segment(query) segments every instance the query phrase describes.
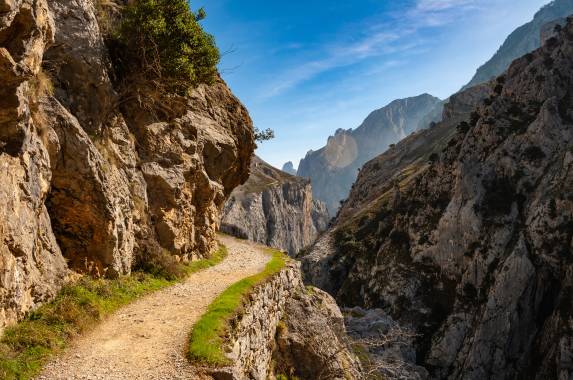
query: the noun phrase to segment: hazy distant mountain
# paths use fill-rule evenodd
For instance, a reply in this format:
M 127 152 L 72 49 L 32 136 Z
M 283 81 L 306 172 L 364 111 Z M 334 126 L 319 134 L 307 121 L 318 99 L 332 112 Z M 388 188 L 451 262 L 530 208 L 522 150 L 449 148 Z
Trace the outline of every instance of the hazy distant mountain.
M 395 143 L 404 138 L 413 132 L 426 127 L 433 121 L 440 118 L 441 108 L 441 100 L 428 94 L 424 94 L 419 96 L 405 99 L 396 100 L 384 107 L 371 113 L 358 129 L 339 130 L 329 138 L 326 146 L 319 150 L 308 152 L 305 158 L 301 160 L 297 175 L 311 179 L 314 197 L 326 203 L 331 215 L 335 214 L 339 206 L 339 202 L 346 198 L 357 176 L 359 168 L 366 162 L 388 149 L 390 145 Z
M 297 172 L 294 168 L 294 166 L 292 162 L 290 161 L 283 165 L 282 170 L 283 171 L 287 173 L 292 175 L 296 175 L 297 173 Z
M 542 8 L 536 13 L 532 21 L 523 25 L 511 33 L 500 48 L 492 58 L 478 69 L 475 75 L 472 79 L 464 88 L 470 87 L 474 85 L 486 82 L 495 77 L 503 73 L 509 66 L 512 61 L 540 47 L 542 30 L 547 32 L 547 26 L 555 26 L 555 21 L 564 25 L 566 17 L 573 13 L 573 0 L 556 0 Z

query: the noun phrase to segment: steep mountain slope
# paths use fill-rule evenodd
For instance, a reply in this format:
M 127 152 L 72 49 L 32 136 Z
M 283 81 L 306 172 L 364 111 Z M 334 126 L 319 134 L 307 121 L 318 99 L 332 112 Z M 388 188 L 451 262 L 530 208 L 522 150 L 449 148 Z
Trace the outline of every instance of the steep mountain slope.
M 424 94 L 416 97 L 397 100 L 382 108 L 371 113 L 359 128 L 352 130 L 338 130 L 334 136 L 329 137 L 327 144 L 324 148 L 314 152 L 310 151 L 300 163 L 297 175 L 311 179 L 313 186 L 313 193 L 316 198 L 325 202 L 330 213 L 334 215 L 339 207 L 339 202 L 346 198 L 353 182 L 356 178 L 358 169 L 366 162 L 387 149 L 389 145 L 394 143 L 420 128 L 426 128 L 431 121 L 428 117 L 440 104 L 440 100 L 428 94 Z
M 111 81 L 112 68 L 96 16 L 93 2 L 88 0 L 16 0 L 0 2 L 0 164 L 0 328 L 19 319 L 27 311 L 54 296 L 72 270 L 114 276 L 130 273 L 132 267 L 166 251 L 184 260 L 208 255 L 214 247 L 221 208 L 233 189 L 248 178 L 250 158 L 254 149 L 252 123 L 246 110 L 219 77 L 213 85 L 201 85 L 188 96 L 167 95 L 160 100 L 164 108 L 159 112 L 142 107 L 133 97 L 120 98 Z
M 294 255 L 303 248 L 314 242 L 319 232 L 324 231 L 327 227 L 329 219 L 326 208 L 322 202 L 313 200 L 311 184 L 308 180 L 288 174 L 273 167 L 256 156 L 252 159 L 251 174 L 247 182 L 234 190 L 224 208 L 221 228 L 223 232 L 285 250 Z
M 556 24 L 564 24 L 566 17 L 573 13 L 573 0 L 556 0 L 545 6 L 535 14 L 533 20 L 517 29 L 512 33 L 508 37 L 500 48 L 491 59 L 479 68 L 475 75 L 465 88 L 489 81 L 491 79 L 501 74 L 508 68 L 512 61 L 540 47 L 542 35 L 547 35 Z
M 446 108 L 442 123 L 402 142 L 390 151 L 365 165 L 333 228 L 317 243 L 304 263 L 307 279 L 331 292 L 343 306 L 382 307 L 396 321 L 420 334 L 415 343 L 418 361 L 437 379 L 567 379 L 573 376 L 570 358 L 573 354 L 571 293 L 573 288 L 573 99 L 573 19 L 555 38 L 550 38 L 542 48 L 515 61 L 506 73 L 489 84 L 489 96 L 470 113 L 453 103 Z M 431 154 L 424 146 L 429 133 L 446 128 L 448 124 L 457 126 L 446 144 L 438 144 Z M 467 114 L 463 122 L 455 116 Z

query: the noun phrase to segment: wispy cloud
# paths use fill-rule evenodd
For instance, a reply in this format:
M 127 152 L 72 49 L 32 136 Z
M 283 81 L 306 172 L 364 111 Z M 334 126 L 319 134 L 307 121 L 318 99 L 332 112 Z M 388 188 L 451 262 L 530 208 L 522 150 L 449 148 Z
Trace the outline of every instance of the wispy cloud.
M 309 60 L 287 69 L 274 80 L 261 96 L 261 100 L 269 99 L 312 79 L 323 73 L 339 68 L 354 65 L 375 57 L 388 56 L 388 61 L 394 61 L 392 54 L 420 49 L 419 42 L 409 37 L 413 36 L 423 28 L 433 28 L 449 24 L 467 12 L 476 9 L 476 0 L 417 0 L 411 7 L 403 10 L 399 13 L 386 14 L 384 22 L 371 22 L 363 28 L 359 37 L 351 40 L 343 40 L 323 47 L 322 58 Z
M 395 53 L 399 51 L 404 51 L 415 47 L 414 43 L 406 44 L 395 46 L 391 43 L 399 40 L 401 36 L 396 34 L 388 33 L 383 32 L 371 35 L 354 43 L 333 45 L 328 48 L 329 53 L 324 58 L 305 62 L 284 72 L 260 98 L 265 99 L 271 98 L 301 83 L 311 79 L 324 72 L 334 69 L 353 65 L 372 57 Z
M 477 0 L 418 0 L 415 7 L 411 9 L 407 12 L 407 17 L 419 27 L 437 27 L 449 24 L 470 11 L 474 11 L 478 9 Z
M 475 5 L 475 0 L 419 0 L 416 5 L 416 9 L 421 12 L 438 12 L 445 11 L 453 9 L 458 9 L 466 7 Z

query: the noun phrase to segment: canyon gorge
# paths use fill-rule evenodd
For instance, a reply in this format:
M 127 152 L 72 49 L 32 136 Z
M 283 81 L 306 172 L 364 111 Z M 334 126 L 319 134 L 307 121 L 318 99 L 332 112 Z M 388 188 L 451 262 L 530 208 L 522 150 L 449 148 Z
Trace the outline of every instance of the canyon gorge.
M 258 156 L 260 146 L 274 134 L 256 129 L 248 111 L 223 78 L 213 37 L 202 30 L 203 8 L 193 12 L 186 0 L 0 0 L 0 379 L 252 379 L 261 380 L 436 379 L 573 379 L 573 16 L 573 0 L 555 0 L 538 11 L 530 22 L 512 32 L 498 51 L 460 91 L 443 100 L 429 94 L 397 99 L 371 113 L 357 129 L 338 129 L 321 149 L 308 152 L 296 169 L 289 161 L 279 170 Z M 137 43 L 157 31 L 167 45 L 127 46 L 121 38 L 122 28 L 143 26 L 149 27 Z M 166 62 L 171 47 L 189 56 Z M 126 59 L 129 48 L 135 51 L 146 67 Z M 185 71 L 184 87 L 173 77 Z M 146 22 L 128 24 L 129 17 L 141 17 Z

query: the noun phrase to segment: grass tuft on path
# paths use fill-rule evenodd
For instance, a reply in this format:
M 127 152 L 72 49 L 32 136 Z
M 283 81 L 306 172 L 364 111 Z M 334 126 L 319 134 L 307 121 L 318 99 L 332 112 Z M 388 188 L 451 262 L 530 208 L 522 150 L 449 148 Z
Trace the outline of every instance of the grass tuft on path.
M 207 311 L 195 325 L 190 335 L 189 342 L 188 357 L 191 361 L 212 366 L 224 366 L 230 364 L 224 352 L 224 340 L 229 328 L 229 322 L 239 311 L 246 296 L 251 292 L 253 288 L 283 269 L 287 261 L 286 256 L 279 251 L 270 248 L 266 250 L 272 257 L 262 272 L 239 281 L 228 288 L 211 303 Z
M 179 279 L 171 279 L 147 273 L 137 272 L 131 275 L 110 280 L 84 277 L 75 283 L 64 287 L 53 301 L 42 306 L 29 314 L 25 320 L 6 329 L 0 340 L 0 380 L 21 380 L 30 379 L 39 373 L 43 365 L 54 355 L 62 351 L 74 337 L 93 328 L 104 318 L 123 306 L 147 294 L 173 285 L 189 275 L 220 263 L 227 255 L 227 248 L 221 245 L 219 250 L 208 259 L 195 261 L 183 266 L 184 277 Z

